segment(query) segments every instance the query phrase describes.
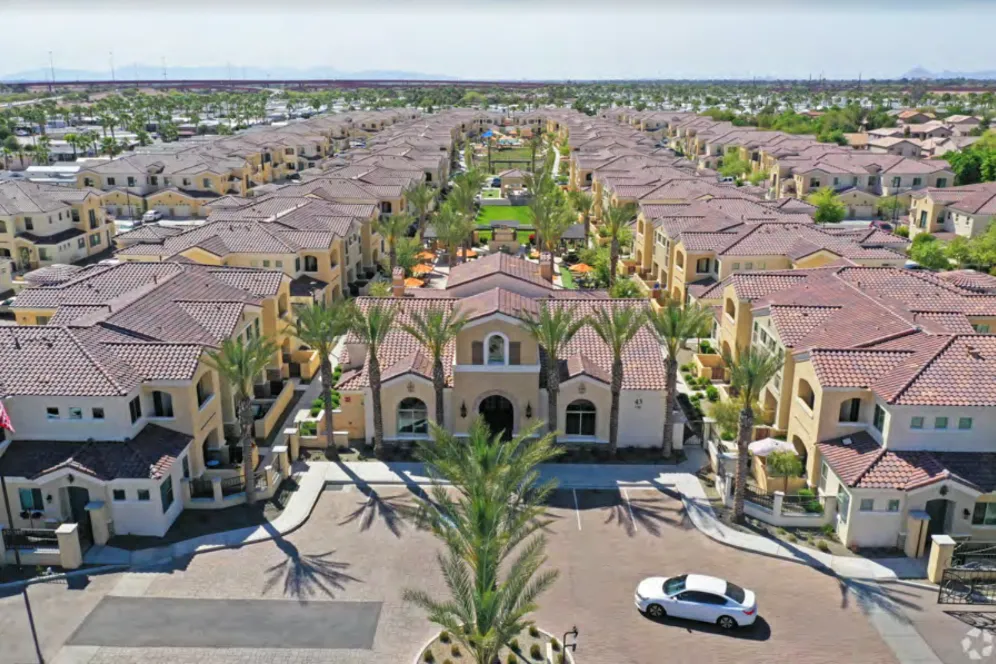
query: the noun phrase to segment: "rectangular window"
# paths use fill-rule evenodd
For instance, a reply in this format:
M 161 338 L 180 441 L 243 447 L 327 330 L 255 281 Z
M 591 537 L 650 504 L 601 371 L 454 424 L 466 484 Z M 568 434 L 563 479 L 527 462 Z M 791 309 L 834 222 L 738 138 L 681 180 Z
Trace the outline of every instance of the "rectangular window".
M 861 403 L 860 399 L 854 398 L 842 402 L 839 412 L 839 422 L 844 422 L 851 423 L 858 422 L 860 414 L 860 407 Z
M 269 268 L 270 266 L 270 261 L 265 259 L 262 261 L 264 269 L 265 268 Z
M 34 229 L 33 222 L 32 218 L 28 217 L 24 218 L 25 229 L 29 231 L 35 230 Z
M 316 256 L 304 256 L 304 271 L 309 272 L 317 272 L 317 268 L 318 262 Z
M 185 455 L 182 459 L 182 470 L 184 478 L 189 478 L 190 474 L 189 457 Z
M 947 182 L 947 178 L 938 178 L 936 182 L 936 187 L 938 188 L 942 188 L 946 187 Z
M 847 523 L 849 507 L 850 496 L 841 484 L 838 489 L 837 497 L 838 511 L 838 517 L 842 523 Z
M 922 178 L 918 177 L 914 177 L 912 182 L 912 186 L 914 187 L 921 186 L 922 182 Z
M 282 268 L 283 266 L 283 262 L 282 260 L 279 260 L 275 261 L 275 267 L 278 268 Z
M 753 268 L 753 263 L 751 262 L 746 262 L 744 265 L 744 270 L 752 270 Z
M 874 499 L 861 499 L 859 505 L 859 510 L 865 512 L 874 510 Z
M 150 501 L 150 494 L 149 490 L 145 489 L 139 489 L 137 492 L 137 496 L 138 500 L 143 502 Z
M 888 512 L 898 512 L 900 508 L 900 499 L 892 499 L 888 501 Z
M 123 489 L 114 489 L 112 492 L 112 496 L 114 501 L 126 501 L 126 491 Z
M 972 418 L 961 417 L 958 421 L 958 430 L 971 430 L 972 428 L 973 422 Z
M 78 240 L 77 245 L 79 249 L 84 249 L 86 246 L 85 238 L 81 237 Z
M 58 407 L 46 407 L 46 413 L 47 419 L 51 420 L 55 420 L 60 419 L 60 413 Z
M 873 417 L 873 425 L 878 431 L 882 432 L 884 428 L 885 412 L 883 408 L 880 405 L 876 404 Z
M 69 420 L 82 420 L 82 408 L 76 407 L 69 407 Z
M 140 418 L 142 414 L 140 397 L 136 397 L 130 401 L 129 406 L 131 422 L 133 424 Z
M 101 407 L 94 407 L 92 410 L 92 415 L 93 419 L 103 420 L 105 416 L 104 413 L 104 409 Z
M 944 430 L 942 429 L 947 429 L 948 425 L 948 417 L 936 417 L 934 421 L 934 428 Z
M 711 260 L 708 258 L 697 259 L 696 268 L 697 273 L 709 273 L 711 266 Z
M 95 233 L 90 236 L 89 241 L 90 246 L 93 247 L 101 244 L 101 237 L 99 233 Z
M 112 186 L 116 185 L 116 179 L 113 177 L 107 177 L 106 182 L 108 186 Z
M 990 326 L 987 324 L 974 324 L 973 327 L 977 333 L 984 334 L 988 334 L 990 331 Z
M 172 418 L 174 414 L 172 402 L 172 397 L 170 393 L 159 391 L 153 392 L 154 411 L 156 417 L 168 418 Z
M 996 502 L 976 502 L 973 512 L 972 521 L 972 525 L 984 525 L 989 526 L 996 525 Z
M 739 270 L 740 268 L 740 263 L 738 262 L 734 262 L 731 269 L 734 271 Z
M 829 478 L 829 467 L 826 461 L 822 461 L 818 485 L 819 491 L 820 494 L 824 494 L 826 490 L 827 483 Z
M 174 499 L 172 482 L 170 476 L 167 476 L 160 486 L 160 492 L 162 511 L 165 513 L 172 504 Z
M 158 184 L 158 177 L 156 176 L 150 176 L 149 179 L 149 184 L 155 186 L 159 185 Z
M 911 429 L 923 429 L 924 425 L 924 418 L 920 416 L 916 416 L 911 418 L 911 426 L 910 424 Z
M 208 189 L 212 188 L 211 187 L 211 181 L 209 178 L 205 178 L 202 180 L 203 188 Z
M 22 511 L 40 511 L 44 510 L 44 504 L 42 492 L 39 488 L 21 488 L 18 492 Z
M 136 181 L 134 177 L 129 176 L 127 179 L 127 186 L 131 187 L 135 187 Z

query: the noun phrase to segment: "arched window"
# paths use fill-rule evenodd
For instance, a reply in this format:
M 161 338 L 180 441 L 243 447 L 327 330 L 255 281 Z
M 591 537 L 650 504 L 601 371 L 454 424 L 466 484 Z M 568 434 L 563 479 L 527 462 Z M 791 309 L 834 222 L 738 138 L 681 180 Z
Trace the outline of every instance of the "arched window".
M 804 379 L 800 379 L 798 386 L 798 398 L 803 401 L 810 410 L 812 410 L 814 406 L 815 396 L 812 388 L 809 382 Z
M 502 365 L 506 364 L 506 342 L 504 337 L 498 334 L 494 334 L 487 338 L 486 347 L 486 363 L 489 365 Z
M 860 412 L 861 400 L 858 398 L 852 398 L 842 402 L 839 411 L 839 422 L 847 422 L 851 423 L 858 422 L 860 418 Z
M 675 257 L 675 263 L 678 268 L 684 268 L 684 254 L 680 252 L 676 252 Z
M 402 400 L 398 406 L 397 427 L 398 434 L 428 434 L 428 428 L 427 407 L 423 401 L 414 397 L 409 397 Z
M 731 318 L 736 318 L 736 305 L 732 299 L 727 299 L 725 303 L 725 313 Z
M 567 435 L 573 435 L 592 436 L 596 435 L 596 408 L 590 401 L 584 400 L 577 400 L 570 403 L 567 407 L 565 421 L 565 430 Z

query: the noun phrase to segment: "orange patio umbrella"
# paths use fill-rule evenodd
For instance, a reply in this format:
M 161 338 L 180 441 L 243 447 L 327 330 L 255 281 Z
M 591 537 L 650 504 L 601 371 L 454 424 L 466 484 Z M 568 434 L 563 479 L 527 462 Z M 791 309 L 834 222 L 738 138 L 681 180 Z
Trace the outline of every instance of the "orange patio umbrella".
M 476 250 L 472 249 L 467 250 L 459 249 L 457 254 L 460 256 L 464 256 L 466 253 L 466 257 L 470 258 L 471 257 L 476 257 L 478 254 Z
M 432 261 L 436 259 L 436 255 L 432 252 L 424 250 L 417 255 L 417 259 L 423 261 Z
M 429 273 L 433 271 L 433 266 L 425 264 L 418 264 L 412 268 L 412 273 L 417 276 L 424 275 Z
M 593 272 L 594 268 L 584 263 L 577 263 L 569 268 L 570 272 L 582 273 L 586 273 Z
M 404 283 L 406 287 L 422 287 L 424 283 L 422 280 L 416 278 L 410 277 L 411 278 L 406 278 Z

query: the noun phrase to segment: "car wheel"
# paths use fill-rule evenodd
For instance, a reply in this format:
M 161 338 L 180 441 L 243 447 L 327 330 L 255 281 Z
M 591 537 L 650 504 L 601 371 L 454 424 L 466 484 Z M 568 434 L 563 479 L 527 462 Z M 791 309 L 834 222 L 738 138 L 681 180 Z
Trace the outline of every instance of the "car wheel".
M 732 617 L 723 615 L 719 618 L 717 622 L 718 626 L 723 629 L 728 630 L 732 629 L 737 627 L 737 623 Z
M 646 608 L 646 613 L 650 618 L 655 619 L 661 619 L 665 617 L 666 613 L 665 609 L 661 606 L 657 604 L 651 604 Z

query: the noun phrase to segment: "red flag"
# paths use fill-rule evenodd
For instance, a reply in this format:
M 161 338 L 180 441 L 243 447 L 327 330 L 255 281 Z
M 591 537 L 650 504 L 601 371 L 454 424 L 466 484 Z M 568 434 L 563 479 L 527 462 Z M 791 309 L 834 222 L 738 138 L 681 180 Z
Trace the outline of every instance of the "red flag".
M 13 433 L 15 432 L 13 427 L 9 416 L 2 402 L 0 402 L 0 429 L 8 430 Z

